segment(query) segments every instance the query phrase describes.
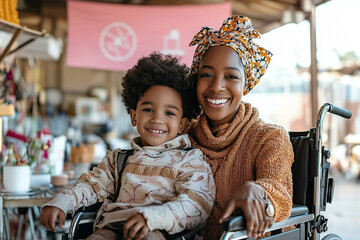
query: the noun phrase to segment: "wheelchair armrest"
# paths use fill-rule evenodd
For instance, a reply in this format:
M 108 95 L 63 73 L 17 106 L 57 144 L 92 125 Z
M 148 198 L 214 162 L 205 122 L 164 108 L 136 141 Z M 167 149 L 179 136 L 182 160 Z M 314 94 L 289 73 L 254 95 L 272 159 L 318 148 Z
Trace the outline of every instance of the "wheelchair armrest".
M 290 217 L 294 217 L 296 216 L 308 214 L 308 212 L 309 212 L 307 207 L 306 206 L 298 205 L 294 205 L 291 210 L 291 212 Z
M 197 232 L 205 226 L 205 221 L 204 223 L 199 225 L 196 227 L 192 229 L 186 229 L 181 232 L 174 234 L 168 234 L 166 231 L 162 230 L 161 231 L 166 240 L 184 240 L 193 239 Z
M 75 239 L 75 236 L 78 236 L 80 222 L 83 221 L 87 220 L 90 222 L 95 220 L 97 213 L 98 212 L 79 212 L 75 214 L 70 224 L 69 228 L 68 239 L 70 240 Z
M 306 221 L 309 221 L 313 219 L 313 214 L 308 214 L 308 208 L 305 206 L 293 206 L 290 217 L 286 220 L 279 222 L 274 223 L 272 227 L 267 229 L 266 232 L 278 229 L 296 224 Z M 246 225 L 245 218 L 242 214 L 242 216 L 234 216 L 227 219 L 222 223 L 222 230 L 230 232 L 246 230 Z
M 79 234 L 79 230 L 80 222 L 85 223 L 89 223 L 94 222 L 95 219 L 97 215 L 98 209 L 101 207 L 102 203 L 96 203 L 96 204 L 86 207 L 81 208 L 76 211 L 74 217 L 73 217 L 69 227 L 69 232 L 62 238 L 68 240 L 72 240 L 76 239 Z M 184 240 L 193 239 L 196 233 L 203 227 L 204 227 L 205 223 L 203 223 L 192 229 L 186 229 L 182 232 L 170 235 L 165 231 L 161 231 L 166 239 L 171 240 Z
M 75 213 L 75 214 L 81 212 L 97 212 L 100 208 L 102 206 L 102 202 L 98 202 L 94 204 L 86 207 L 84 206 L 78 209 Z
M 97 203 L 87 207 L 83 207 L 81 208 L 76 211 L 74 216 L 71 221 L 69 228 L 69 232 L 67 235 L 67 239 L 71 240 L 76 238 L 75 237 L 79 235 L 79 230 L 80 222 L 85 222 L 83 221 L 92 222 L 95 220 L 98 211 L 102 204 L 103 203 Z

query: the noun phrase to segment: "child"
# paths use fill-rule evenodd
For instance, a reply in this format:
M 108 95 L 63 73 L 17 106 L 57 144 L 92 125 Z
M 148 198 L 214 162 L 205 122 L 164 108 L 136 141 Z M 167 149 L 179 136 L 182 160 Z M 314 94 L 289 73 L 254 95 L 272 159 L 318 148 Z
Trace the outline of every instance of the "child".
M 179 135 L 187 125 L 188 121 L 198 115 L 200 111 L 195 95 L 195 88 L 187 81 L 188 69 L 185 65 L 180 65 L 177 59 L 169 56 L 154 53 L 147 57 L 141 58 L 135 66 L 129 70 L 123 80 L 123 100 L 127 110 L 130 114 L 132 125 L 136 126 L 140 137 L 134 138 L 131 144 L 134 151 L 127 161 L 121 180 L 121 188 L 118 196 L 115 200 L 114 195 L 118 179 L 116 157 L 119 149 L 107 153 L 101 163 L 92 171 L 81 176 L 75 185 L 58 195 L 50 202 L 44 206 L 41 216 L 41 223 L 49 229 L 55 231 L 55 220 L 59 217 L 59 224 L 62 228 L 66 212 L 73 211 L 83 206 L 90 206 L 98 201 L 103 203 L 97 215 L 94 228 L 95 232 L 87 239 L 122 239 L 121 234 L 127 239 L 165 239 L 159 230 L 164 230 L 170 234 L 193 228 L 202 223 L 207 219 L 214 203 L 215 187 L 210 167 L 204 160 L 201 151 L 192 148 L 187 135 Z

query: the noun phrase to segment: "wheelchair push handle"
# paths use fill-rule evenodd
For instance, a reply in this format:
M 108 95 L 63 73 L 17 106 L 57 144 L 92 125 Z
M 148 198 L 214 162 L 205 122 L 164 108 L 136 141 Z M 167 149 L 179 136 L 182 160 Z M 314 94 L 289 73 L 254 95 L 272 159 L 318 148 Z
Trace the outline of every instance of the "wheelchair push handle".
M 329 112 L 342 117 L 345 118 L 350 119 L 352 116 L 352 112 L 346 109 L 341 108 L 329 103 L 325 103 L 329 106 Z
M 330 103 L 324 103 L 318 113 L 316 124 L 316 138 L 315 149 L 320 149 L 319 146 L 321 146 L 322 128 L 323 120 L 326 113 L 329 112 L 334 114 L 348 119 L 352 117 L 352 112 L 348 110 L 338 107 Z

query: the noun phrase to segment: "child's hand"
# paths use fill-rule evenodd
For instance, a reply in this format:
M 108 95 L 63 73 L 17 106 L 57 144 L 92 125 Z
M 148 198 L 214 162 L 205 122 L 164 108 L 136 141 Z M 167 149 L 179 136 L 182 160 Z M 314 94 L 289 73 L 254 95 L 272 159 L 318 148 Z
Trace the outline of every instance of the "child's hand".
M 51 206 L 47 206 L 43 208 L 41 212 L 41 224 L 48 229 L 54 231 L 52 232 L 56 232 L 56 228 L 55 224 L 57 217 L 59 220 L 59 227 L 63 229 L 64 227 L 65 217 L 65 213 L 60 209 L 56 207 Z
M 125 223 L 124 226 L 123 231 L 124 229 L 124 237 L 127 239 L 134 239 L 139 240 L 145 237 L 145 236 L 149 231 L 149 229 L 147 225 L 146 220 L 143 216 L 142 214 L 138 213 L 137 214 L 128 219 Z

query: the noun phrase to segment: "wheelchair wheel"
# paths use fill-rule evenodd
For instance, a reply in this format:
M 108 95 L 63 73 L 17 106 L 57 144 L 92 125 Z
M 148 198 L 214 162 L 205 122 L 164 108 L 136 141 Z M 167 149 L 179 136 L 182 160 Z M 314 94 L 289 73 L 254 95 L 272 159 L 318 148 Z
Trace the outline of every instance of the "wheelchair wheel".
M 339 236 L 335 234 L 330 234 L 326 235 L 326 236 L 321 239 L 323 240 L 341 240 L 343 239 Z

